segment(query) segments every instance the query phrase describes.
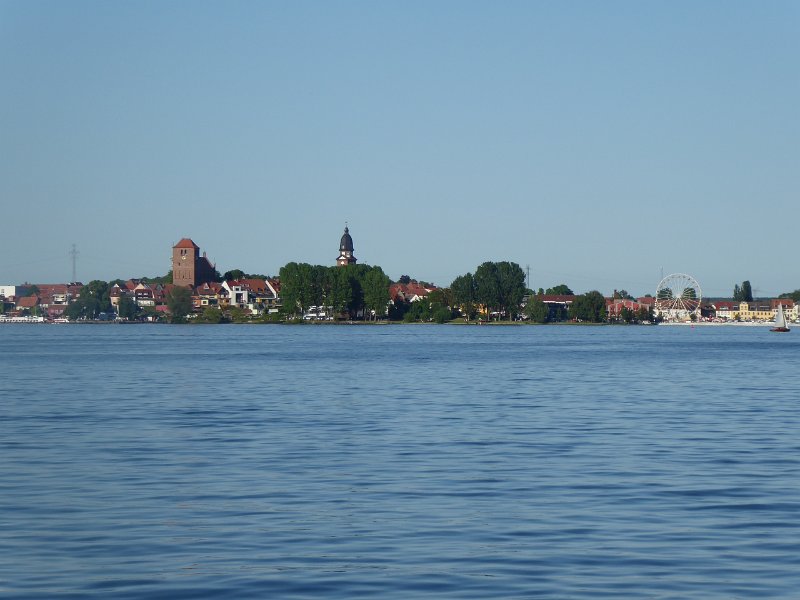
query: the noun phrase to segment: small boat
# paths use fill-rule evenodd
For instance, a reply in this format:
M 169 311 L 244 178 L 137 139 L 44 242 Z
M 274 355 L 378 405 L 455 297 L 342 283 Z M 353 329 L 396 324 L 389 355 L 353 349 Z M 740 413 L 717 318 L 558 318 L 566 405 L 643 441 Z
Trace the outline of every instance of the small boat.
M 787 324 L 783 309 L 783 305 L 779 303 L 775 319 L 775 326 L 769 330 L 772 332 L 789 332 L 790 330 L 787 326 Z

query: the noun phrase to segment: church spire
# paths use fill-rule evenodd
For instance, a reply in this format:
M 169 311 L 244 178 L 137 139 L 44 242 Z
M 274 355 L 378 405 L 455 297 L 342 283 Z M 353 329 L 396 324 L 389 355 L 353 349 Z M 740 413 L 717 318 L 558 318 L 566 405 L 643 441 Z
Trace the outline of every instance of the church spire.
M 350 235 L 348 226 L 346 221 L 344 232 L 340 241 L 339 256 L 337 259 L 337 266 L 345 266 L 351 264 L 356 264 L 357 260 L 353 253 L 354 249 L 352 237 Z

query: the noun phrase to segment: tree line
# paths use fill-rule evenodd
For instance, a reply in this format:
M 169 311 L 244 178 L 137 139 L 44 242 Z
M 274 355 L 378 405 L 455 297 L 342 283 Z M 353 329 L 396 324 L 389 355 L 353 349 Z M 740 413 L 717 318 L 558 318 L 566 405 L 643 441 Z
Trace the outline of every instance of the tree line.
M 355 319 L 359 315 L 365 315 L 376 319 L 385 315 L 390 298 L 389 294 L 390 280 L 380 267 L 361 264 L 332 267 L 302 263 L 290 262 L 280 269 L 279 276 L 281 288 L 282 311 L 289 316 L 301 316 L 313 306 L 330 308 L 336 316 L 340 315 Z

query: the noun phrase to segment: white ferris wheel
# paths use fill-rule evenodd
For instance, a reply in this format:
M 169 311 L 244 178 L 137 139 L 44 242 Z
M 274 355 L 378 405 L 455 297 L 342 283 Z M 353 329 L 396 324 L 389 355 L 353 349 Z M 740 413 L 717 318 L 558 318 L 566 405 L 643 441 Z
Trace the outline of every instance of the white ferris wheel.
M 655 313 L 670 321 L 685 321 L 690 320 L 693 313 L 699 319 L 702 294 L 700 286 L 696 279 L 689 275 L 681 273 L 676 273 L 664 277 L 658 285 L 655 298 Z

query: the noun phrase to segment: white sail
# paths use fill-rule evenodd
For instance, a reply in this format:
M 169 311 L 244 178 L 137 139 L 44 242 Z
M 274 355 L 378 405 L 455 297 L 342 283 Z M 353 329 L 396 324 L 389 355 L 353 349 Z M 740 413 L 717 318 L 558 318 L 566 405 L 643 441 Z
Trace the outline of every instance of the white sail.
M 779 304 L 775 318 L 775 328 L 786 328 L 786 320 L 784 315 L 783 306 L 782 304 Z

